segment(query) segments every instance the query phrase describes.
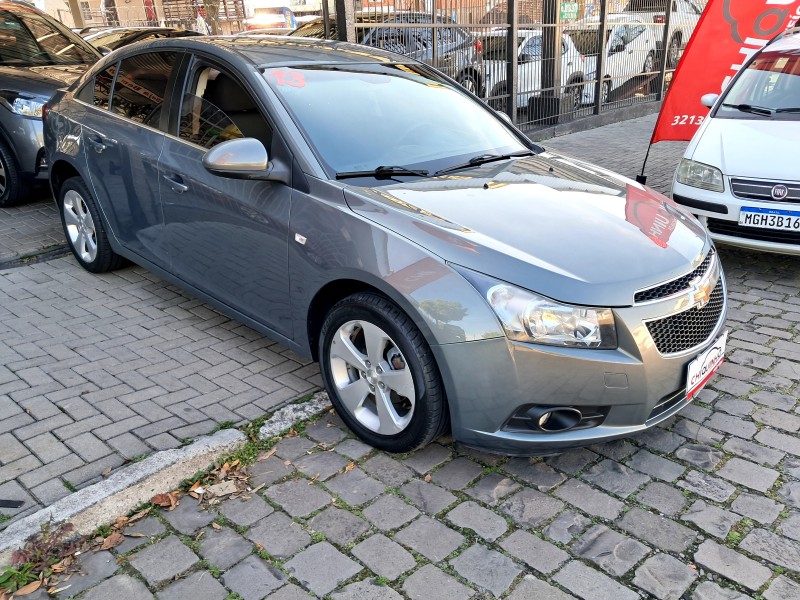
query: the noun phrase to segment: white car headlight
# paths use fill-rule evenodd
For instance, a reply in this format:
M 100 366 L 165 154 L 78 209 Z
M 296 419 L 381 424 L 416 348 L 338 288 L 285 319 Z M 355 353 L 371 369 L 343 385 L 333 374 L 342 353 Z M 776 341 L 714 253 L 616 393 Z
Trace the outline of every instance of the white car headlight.
M 720 192 L 724 192 L 724 182 L 722 172 L 718 169 L 712 166 L 683 158 L 678 167 L 676 178 L 679 183 L 712 191 Z
M 5 100 L 4 104 L 13 112 L 20 115 L 34 117 L 41 117 L 43 107 L 46 102 L 46 99 L 22 96 L 15 92 L 7 91 L 2 91 L 0 94 L 0 99 Z
M 507 336 L 511 339 L 518 341 L 559 346 L 600 349 L 612 349 L 617 347 L 617 339 L 612 309 L 575 306 L 561 303 L 510 285 L 501 283 L 493 286 L 486 291 L 486 298 L 500 320 Z

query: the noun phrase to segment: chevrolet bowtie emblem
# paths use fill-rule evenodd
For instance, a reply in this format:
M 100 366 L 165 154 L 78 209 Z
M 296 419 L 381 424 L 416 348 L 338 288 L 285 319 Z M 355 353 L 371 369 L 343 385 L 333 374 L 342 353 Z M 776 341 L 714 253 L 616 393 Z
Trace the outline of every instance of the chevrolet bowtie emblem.
M 712 286 L 712 282 L 710 278 L 698 282 L 693 286 L 692 293 L 693 300 L 697 308 L 700 309 L 704 308 L 709 302 L 713 287 Z

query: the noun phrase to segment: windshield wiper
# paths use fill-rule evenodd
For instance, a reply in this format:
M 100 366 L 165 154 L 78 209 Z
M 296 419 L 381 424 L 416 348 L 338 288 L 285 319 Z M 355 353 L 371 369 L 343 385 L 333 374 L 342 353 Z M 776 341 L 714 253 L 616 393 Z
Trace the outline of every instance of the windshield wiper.
M 800 113 L 800 107 L 787 107 L 783 108 L 779 108 L 774 111 L 777 113 Z
M 775 110 L 771 108 L 765 107 L 756 106 L 748 104 L 735 104 L 723 103 L 722 106 L 728 108 L 732 108 L 740 111 L 745 112 L 767 116 L 772 116 Z
M 537 154 L 531 150 L 522 152 L 503 154 L 484 154 L 473 157 L 466 162 L 442 169 L 436 172 L 434 175 L 439 175 L 462 169 L 502 160 L 513 158 L 533 155 Z
M 351 171 L 340 172 L 335 175 L 337 180 L 352 178 L 367 177 L 372 177 L 376 179 L 389 179 L 396 176 L 415 176 L 424 177 L 428 175 L 428 170 L 417 170 L 399 166 L 379 166 L 373 170 Z

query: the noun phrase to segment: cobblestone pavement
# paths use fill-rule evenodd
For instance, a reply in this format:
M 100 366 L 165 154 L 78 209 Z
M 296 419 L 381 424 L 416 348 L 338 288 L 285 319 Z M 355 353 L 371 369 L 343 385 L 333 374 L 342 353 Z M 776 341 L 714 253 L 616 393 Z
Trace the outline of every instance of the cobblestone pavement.
M 31 201 L 15 207 L 7 208 L 0 208 L 0 266 L 4 262 L 39 253 L 47 249 L 64 247 L 65 243 L 59 215 L 51 196 L 44 190 L 38 190 L 34 195 Z
M 86 575 L 73 578 L 60 597 L 103 598 L 202 598 L 287 599 L 329 595 L 333 598 L 512 598 L 685 598 L 708 600 L 756 597 L 772 600 L 800 597 L 800 263 L 798 259 L 720 248 L 730 293 L 728 357 L 719 374 L 698 399 L 669 421 L 637 437 L 543 459 L 506 458 L 455 448 L 447 437 L 412 455 L 393 456 L 373 450 L 353 439 L 332 414 L 278 444 L 275 455 L 250 467 L 254 485 L 266 484 L 248 501 L 230 500 L 211 512 L 200 511 L 189 497 L 173 512 L 162 511 L 135 525 L 121 547 L 81 557 Z M 14 476 L 0 486 L 0 498 L 65 487 L 58 477 L 83 468 L 91 482 L 108 463 L 87 454 L 95 447 L 121 461 L 125 454 L 111 445 L 111 438 L 158 448 L 153 438 L 179 443 L 175 425 L 240 420 L 271 410 L 262 401 L 293 383 L 292 397 L 320 384 L 315 365 L 304 365 L 274 345 L 134 267 L 99 279 L 84 273 L 67 258 L 0 273 L 0 436 L 0 472 Z M 545 145 L 635 175 L 651 128 L 644 119 L 553 140 Z M 658 144 L 651 155 L 648 182 L 665 192 L 682 146 Z M 30 443 L 40 436 L 82 462 L 74 467 L 50 469 Z M 206 414 L 223 406 L 229 417 Z M 122 418 L 110 416 L 116 409 L 133 412 Z M 279 369 L 284 362 L 292 367 L 291 378 Z M 40 468 L 43 478 L 22 479 Z M 117 425 L 139 418 L 141 425 Z

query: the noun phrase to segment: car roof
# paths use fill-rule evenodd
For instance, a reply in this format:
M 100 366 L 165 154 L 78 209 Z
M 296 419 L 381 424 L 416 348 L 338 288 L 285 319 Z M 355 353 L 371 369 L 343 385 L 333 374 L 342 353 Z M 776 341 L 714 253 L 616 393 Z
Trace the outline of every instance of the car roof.
M 207 52 L 222 57 L 226 54 L 232 52 L 241 56 L 246 60 L 258 66 L 317 64 L 344 64 L 367 63 L 380 64 L 415 63 L 415 61 L 387 51 L 363 45 L 336 41 L 297 37 L 254 35 L 240 35 L 236 36 L 198 36 L 141 41 L 126 47 L 132 49 L 182 48 Z

